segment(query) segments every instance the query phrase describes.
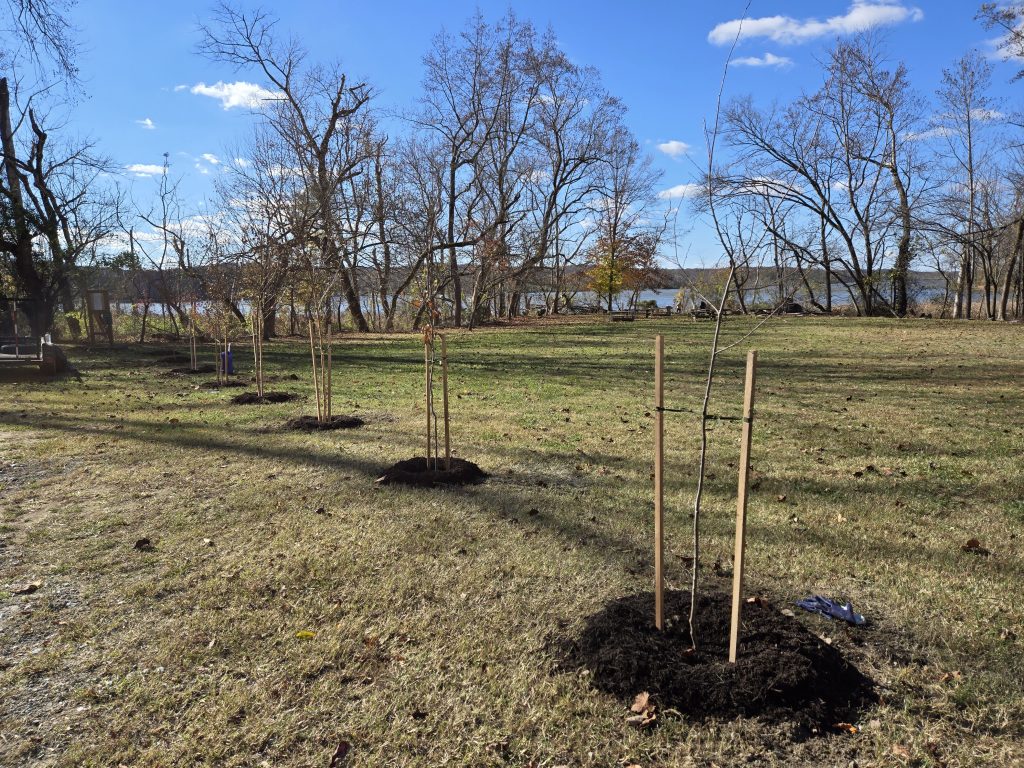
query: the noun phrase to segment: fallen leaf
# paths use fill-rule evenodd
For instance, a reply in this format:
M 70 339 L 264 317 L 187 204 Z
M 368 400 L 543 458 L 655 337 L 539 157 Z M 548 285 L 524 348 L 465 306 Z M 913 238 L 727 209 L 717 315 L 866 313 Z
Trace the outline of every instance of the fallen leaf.
M 630 710 L 635 713 L 645 713 L 651 706 L 649 701 L 650 697 L 648 692 L 642 692 L 636 696 Z
M 27 595 L 36 592 L 42 585 L 42 583 L 38 581 L 34 581 L 26 584 L 23 586 L 14 590 L 13 595 Z
M 653 713 L 648 713 L 646 714 L 638 714 L 630 716 L 626 718 L 626 723 L 631 726 L 640 729 L 648 728 L 656 722 L 656 715 Z
M 339 768 L 346 757 L 352 746 L 346 740 L 340 740 L 337 748 L 331 759 L 329 766 L 329 768 Z
M 787 500 L 787 496 L 784 494 L 782 494 L 777 496 L 777 501 L 780 502 L 784 502 Z
M 846 732 L 852 734 L 856 734 L 859 730 L 856 726 L 846 722 L 834 723 L 833 728 L 837 730 Z
M 982 546 L 981 542 L 977 538 L 972 538 L 962 545 L 961 549 L 965 552 L 985 556 L 987 556 L 991 554 L 990 550 Z
M 314 638 L 317 634 L 313 631 L 307 630 L 301 630 L 295 633 L 295 638 L 302 640 L 310 639 Z
M 795 613 L 791 610 L 787 608 L 780 610 L 781 614 L 791 618 L 795 617 Z
M 908 749 L 904 746 L 900 744 L 893 744 L 891 750 L 892 754 L 897 757 L 908 760 L 912 757 Z

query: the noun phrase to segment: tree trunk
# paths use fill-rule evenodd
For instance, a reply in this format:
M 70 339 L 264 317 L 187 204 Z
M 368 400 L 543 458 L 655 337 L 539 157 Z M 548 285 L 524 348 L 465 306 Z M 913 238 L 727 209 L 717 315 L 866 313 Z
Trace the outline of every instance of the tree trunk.
M 37 338 L 45 335 L 52 323 L 54 305 L 53 298 L 49 293 L 45 282 L 33 263 L 32 236 L 23 202 L 21 178 L 17 168 L 16 153 L 10 109 L 10 96 L 7 78 L 0 78 L 0 145 L 3 151 L 3 163 L 10 206 L 9 216 L 12 220 L 14 235 L 14 265 L 22 289 L 31 303 L 26 313 L 28 318 L 32 335 Z
M 263 341 L 269 341 L 277 336 L 276 330 L 277 310 L 278 305 L 276 297 L 271 297 L 264 308 L 261 326 Z
M 449 249 L 449 266 L 453 292 L 453 323 L 455 327 L 460 327 L 462 322 L 462 299 L 461 280 L 458 267 L 456 246 L 452 245 Z M 449 178 L 449 197 L 447 231 L 448 243 L 455 243 L 455 213 L 456 201 L 455 197 L 456 167 L 454 162 L 450 165 Z
M 1024 241 L 1024 216 L 1018 222 L 1015 243 L 1009 258 L 1004 277 L 998 307 L 998 319 L 1005 322 L 1009 319 L 1007 315 L 1008 302 L 1011 291 L 1013 277 Z
M 356 330 L 362 333 L 368 332 L 370 329 L 362 310 L 359 296 L 350 274 L 346 270 L 343 274 L 343 287 L 345 298 L 349 308 L 349 312 Z

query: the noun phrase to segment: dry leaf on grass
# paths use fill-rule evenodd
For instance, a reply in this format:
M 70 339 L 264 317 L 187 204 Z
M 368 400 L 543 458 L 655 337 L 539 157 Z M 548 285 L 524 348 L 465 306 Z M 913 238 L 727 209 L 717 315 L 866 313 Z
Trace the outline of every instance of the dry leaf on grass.
M 301 630 L 295 633 L 295 637 L 300 640 L 311 639 L 315 637 L 316 633 L 312 631 L 308 630 Z
M 642 692 L 636 696 L 630 710 L 635 713 L 643 713 L 652 708 L 650 701 L 650 697 L 648 692 Z
M 902 759 L 909 760 L 911 757 L 910 751 L 904 746 L 900 744 L 893 744 L 891 750 L 893 755 Z
M 649 693 L 645 691 L 636 696 L 633 703 L 630 708 L 630 711 L 637 714 L 626 717 L 626 723 L 634 727 L 643 728 L 651 726 L 657 719 L 655 709 L 655 705 L 651 702 Z
M 961 548 L 964 552 L 986 556 L 991 554 L 990 550 L 984 547 L 978 539 L 972 538 L 962 545 Z
M 340 768 L 347 755 L 351 748 L 351 745 L 346 740 L 340 740 L 337 748 L 331 759 L 329 766 L 329 768 Z
M 631 726 L 640 729 L 644 729 L 653 725 L 657 719 L 656 714 L 649 712 L 649 713 L 633 715 L 626 718 L 626 723 Z

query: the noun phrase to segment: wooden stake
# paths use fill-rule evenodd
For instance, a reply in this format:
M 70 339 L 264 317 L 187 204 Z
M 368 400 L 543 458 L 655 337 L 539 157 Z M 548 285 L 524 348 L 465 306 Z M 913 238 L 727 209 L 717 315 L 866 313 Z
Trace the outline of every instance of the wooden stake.
M 425 336 L 424 344 L 425 354 L 425 388 L 426 422 L 426 468 L 431 470 L 431 384 L 430 361 L 430 343 Z M 428 334 L 433 332 L 428 329 Z
M 655 353 L 655 409 L 654 482 L 654 501 L 655 507 L 654 516 L 655 610 L 655 625 L 658 630 L 663 630 L 664 596 L 663 552 L 663 465 L 664 397 L 663 374 L 664 338 L 660 333 L 656 336 Z
M 192 311 L 190 319 L 190 326 L 191 332 L 190 339 L 191 367 L 193 371 L 198 367 L 197 356 L 195 327 L 197 314 L 196 303 L 194 300 L 192 303 Z
M 330 421 L 333 416 L 333 390 L 332 386 L 333 362 L 333 346 L 332 323 L 329 318 L 327 325 L 327 342 L 328 346 L 327 359 L 327 381 L 325 391 L 325 398 L 327 405 L 326 409 L 327 413 L 327 420 Z
M 321 402 L 321 396 L 316 361 L 313 324 L 313 316 L 309 313 L 308 320 L 308 326 L 311 349 L 311 362 L 313 377 L 313 381 L 316 395 L 318 414 L 317 412 L 318 421 L 323 422 L 323 416 Z
M 757 363 L 757 352 L 752 350 L 748 353 L 745 379 L 743 417 L 739 471 L 735 545 L 733 568 L 733 585 L 729 654 L 729 663 L 736 663 L 737 658 L 744 570 L 745 542 L 745 533 L 749 479 L 755 378 Z
M 451 471 L 450 431 L 449 412 L 448 385 L 448 363 L 447 358 L 446 335 L 441 335 L 442 375 L 443 408 L 444 430 L 445 462 L 445 471 Z

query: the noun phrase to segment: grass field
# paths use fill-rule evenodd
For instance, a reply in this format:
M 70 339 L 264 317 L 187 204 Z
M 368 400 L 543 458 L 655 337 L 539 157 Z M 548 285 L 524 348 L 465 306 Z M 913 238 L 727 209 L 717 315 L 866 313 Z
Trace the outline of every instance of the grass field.
M 724 416 L 739 413 L 744 352 L 753 345 L 761 352 L 747 562 L 748 590 L 783 605 L 813 592 L 850 599 L 871 624 L 850 630 L 806 613 L 795 618 L 829 639 L 879 684 L 880 702 L 855 723 L 860 731 L 796 740 L 784 727 L 749 719 L 695 722 L 669 712 L 656 728 L 640 731 L 627 724 L 629 702 L 596 691 L 585 672 L 564 668 L 555 649 L 609 600 L 651 588 L 652 336 L 666 333 L 668 408 L 697 409 L 711 325 L 687 320 L 545 324 L 451 334 L 454 450 L 493 474 L 484 485 L 449 491 L 374 486 L 380 468 L 422 452 L 422 348 L 418 335 L 342 339 L 335 352 L 335 413 L 356 413 L 368 422 L 359 430 L 310 434 L 283 431 L 285 419 L 314 411 L 306 346 L 288 341 L 268 346 L 268 388 L 300 393 L 303 399 L 282 405 L 232 406 L 226 393 L 195 388 L 204 377 L 167 376 L 163 348 L 68 349 L 83 379 L 25 384 L 0 371 L 0 766 L 324 766 L 342 739 L 353 745 L 344 766 L 638 766 L 828 765 L 1006 766 L 1024 764 L 1024 540 L 1024 328 L 997 324 L 804 318 L 774 321 L 726 355 L 711 411 Z M 667 564 L 670 587 L 686 588 L 697 435 L 694 415 L 676 412 L 667 417 Z M 729 584 L 711 565 L 731 562 L 739 425 L 722 420 L 713 426 L 702 579 L 711 586 Z M 726 342 L 749 330 L 750 321 L 730 319 Z M 975 537 L 992 555 L 961 551 Z M 153 551 L 132 548 L 144 536 Z

